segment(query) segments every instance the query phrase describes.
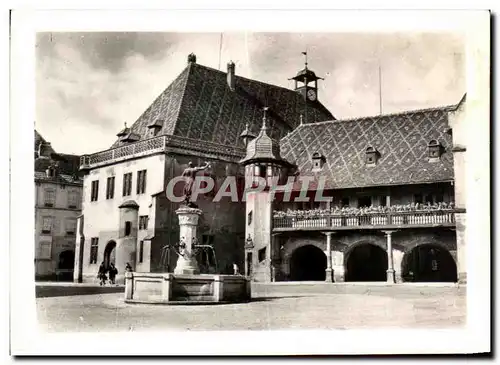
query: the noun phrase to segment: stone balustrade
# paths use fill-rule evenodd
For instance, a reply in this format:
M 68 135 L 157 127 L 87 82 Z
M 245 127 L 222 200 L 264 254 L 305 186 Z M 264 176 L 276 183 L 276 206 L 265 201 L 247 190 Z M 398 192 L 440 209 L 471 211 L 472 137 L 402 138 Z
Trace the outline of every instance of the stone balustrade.
M 358 215 L 339 215 L 331 213 L 324 213 L 319 216 L 306 217 L 299 214 L 287 215 L 280 212 L 273 217 L 273 226 L 274 230 L 315 229 L 349 229 L 372 228 L 392 228 L 415 227 L 440 226 L 455 226 L 455 213 L 459 213 L 459 209 L 451 209 L 447 210 L 424 211 L 402 212 L 389 212 Z
M 89 155 L 83 155 L 80 159 L 80 170 L 94 168 L 119 162 L 133 158 L 142 157 L 158 153 L 171 152 L 186 150 L 207 154 L 211 154 L 215 157 L 220 157 L 237 160 L 244 156 L 245 150 L 242 148 L 222 145 L 211 142 L 197 140 L 186 137 L 166 135 L 154 137 L 104 151 L 99 152 Z

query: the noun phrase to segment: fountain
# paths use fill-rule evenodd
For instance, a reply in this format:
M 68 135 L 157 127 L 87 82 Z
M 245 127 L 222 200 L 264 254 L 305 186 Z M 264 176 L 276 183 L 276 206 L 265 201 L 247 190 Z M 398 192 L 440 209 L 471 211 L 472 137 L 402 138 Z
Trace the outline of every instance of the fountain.
M 202 245 L 197 242 L 197 228 L 200 216 L 204 213 L 195 204 L 188 202 L 176 211 L 179 220 L 180 232 L 180 242 L 170 247 L 165 245 L 165 248 L 174 249 L 178 256 L 176 266 L 173 273 L 149 273 L 125 272 L 125 302 L 132 303 L 179 304 L 199 304 L 245 302 L 251 299 L 251 290 L 250 281 L 245 276 L 239 275 L 201 274 L 196 257 L 197 251 L 201 249 L 213 249 L 212 245 Z M 186 194 L 189 198 L 191 194 Z

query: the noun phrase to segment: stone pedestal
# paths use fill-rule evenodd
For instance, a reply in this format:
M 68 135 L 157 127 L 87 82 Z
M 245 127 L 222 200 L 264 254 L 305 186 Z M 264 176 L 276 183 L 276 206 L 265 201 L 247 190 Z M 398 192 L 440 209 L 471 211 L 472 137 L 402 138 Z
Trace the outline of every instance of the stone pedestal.
M 181 207 L 176 212 L 179 218 L 180 234 L 180 242 L 185 244 L 185 247 L 179 249 L 179 255 L 175 269 L 174 274 L 188 275 L 199 274 L 199 268 L 196 259 L 193 254 L 193 245 L 197 236 L 197 229 L 199 218 L 202 214 L 201 209 L 186 207 Z

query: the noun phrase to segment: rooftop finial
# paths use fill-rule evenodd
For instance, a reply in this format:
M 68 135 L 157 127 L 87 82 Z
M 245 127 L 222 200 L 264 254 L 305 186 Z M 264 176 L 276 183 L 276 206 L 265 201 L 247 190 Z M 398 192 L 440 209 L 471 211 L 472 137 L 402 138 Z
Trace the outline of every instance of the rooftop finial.
M 266 106 L 266 107 L 263 108 L 263 121 L 262 128 L 260 129 L 265 130 L 267 129 L 266 122 L 267 118 L 266 117 L 267 110 L 270 108 Z
M 128 123 L 124 122 L 124 127 L 127 128 L 127 124 Z
M 308 62 L 307 61 L 307 51 L 305 51 L 301 53 L 305 56 L 305 68 L 307 69 Z
M 196 63 L 196 55 L 194 53 L 190 53 L 188 56 L 188 63 Z
M 300 114 L 300 125 L 304 124 L 303 123 L 303 116 L 304 115 Z

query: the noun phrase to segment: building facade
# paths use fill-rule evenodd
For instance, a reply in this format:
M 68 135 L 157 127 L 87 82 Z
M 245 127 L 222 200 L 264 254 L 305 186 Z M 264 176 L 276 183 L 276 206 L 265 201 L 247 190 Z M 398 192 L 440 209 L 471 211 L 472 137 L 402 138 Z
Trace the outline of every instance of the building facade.
M 269 182 L 263 192 L 251 193 L 247 199 L 245 273 L 256 281 L 303 281 L 312 280 L 341 282 L 346 281 L 429 282 L 435 281 L 454 282 L 466 282 L 465 243 L 465 196 L 464 175 L 466 150 L 464 128 L 466 106 L 465 97 L 456 105 L 445 107 L 342 121 L 330 121 L 313 124 L 303 124 L 278 142 L 268 138 L 264 127 L 256 138 L 248 144 L 246 157 L 240 162 L 245 166 L 248 179 L 255 179 L 259 176 L 271 181 L 275 177 L 282 186 L 289 184 L 290 197 L 286 198 Z
M 116 280 L 121 283 L 127 262 L 137 271 L 146 272 L 173 271 L 177 257 L 166 247 L 179 242 L 178 220 L 175 211 L 180 205 L 166 198 L 166 185 L 174 178 L 180 176 L 189 163 L 200 166 L 207 160 L 212 167 L 204 173 L 216 181 L 214 191 L 198 198 L 197 203 L 204 213 L 198 229 L 200 243 L 214 245 L 215 253 L 207 253 L 201 260 L 202 272 L 233 272 L 233 264 L 244 267 L 245 207 L 243 202 L 232 202 L 228 197 L 216 203 L 211 201 L 227 175 L 244 181 L 243 169 L 239 162 L 245 153 L 244 138 L 249 138 L 260 129 L 262 106 L 269 105 L 272 110 L 269 117 L 270 135 L 279 140 L 298 126 L 306 114 L 311 121 L 331 120 L 335 118 L 314 96 L 306 106 L 304 86 L 297 85 L 296 91 L 237 76 L 234 63 L 227 64 L 227 73 L 197 64 L 195 55 L 191 54 L 183 71 L 130 127 L 125 126 L 117 135 L 118 139 L 108 150 L 81 157 L 81 169 L 84 173 L 82 213 L 78 224 L 77 257 L 74 281 L 93 281 L 100 264 L 114 262 L 119 272 Z M 182 191 L 182 186 L 176 185 L 177 190 Z
M 215 252 L 199 258 L 202 272 L 231 273 L 234 262 L 254 281 L 324 280 L 329 281 L 466 281 L 464 252 L 465 206 L 464 170 L 466 149 L 463 122 L 465 115 L 465 98 L 454 106 L 343 121 L 338 121 L 318 100 L 318 77 L 307 66 L 293 78 L 296 87 L 292 90 L 237 76 L 232 62 L 224 73 L 198 64 L 191 53 L 186 68 L 130 127 L 125 126 L 117 135 L 118 139 L 108 150 L 80 157 L 80 170 L 84 173 L 82 213 L 78 221 L 74 281 L 94 281 L 100 264 L 114 262 L 119 271 L 118 282 L 122 282 L 126 264 L 141 272 L 173 272 L 177 256 L 168 249 L 179 241 L 178 221 L 175 210 L 181 205 L 166 198 L 168 182 L 181 175 L 190 162 L 198 166 L 210 161 L 211 169 L 202 172 L 216 180 L 214 191 L 199 197 L 196 203 L 204 213 L 198 230 L 200 243 L 213 244 Z M 292 197 L 302 197 L 301 201 L 285 199 L 279 193 L 272 195 L 269 187 L 260 193 L 248 193 L 244 201 L 211 201 L 226 177 L 231 175 L 246 184 L 256 177 L 276 178 L 283 183 L 294 177 Z M 303 176 L 311 180 L 304 198 L 296 185 Z M 322 188 L 329 201 L 314 200 L 321 182 L 326 184 Z M 176 185 L 178 194 L 183 186 Z
M 76 227 L 78 217 L 81 213 L 82 179 L 78 176 L 79 156 L 57 154 L 43 137 L 35 131 L 35 280 L 72 280 L 74 267 Z

